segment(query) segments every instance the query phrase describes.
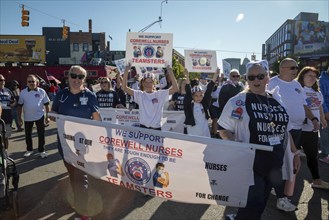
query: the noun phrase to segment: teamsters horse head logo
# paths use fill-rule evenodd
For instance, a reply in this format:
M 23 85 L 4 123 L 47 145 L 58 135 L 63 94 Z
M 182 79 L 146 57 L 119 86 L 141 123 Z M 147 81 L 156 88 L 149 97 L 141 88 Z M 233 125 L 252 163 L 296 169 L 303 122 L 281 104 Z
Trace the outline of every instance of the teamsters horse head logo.
M 151 175 L 151 171 L 150 167 L 146 161 L 140 158 L 135 157 L 128 160 L 125 165 L 125 173 L 126 173 L 128 178 L 134 183 L 139 185 L 143 185 L 150 181 Z

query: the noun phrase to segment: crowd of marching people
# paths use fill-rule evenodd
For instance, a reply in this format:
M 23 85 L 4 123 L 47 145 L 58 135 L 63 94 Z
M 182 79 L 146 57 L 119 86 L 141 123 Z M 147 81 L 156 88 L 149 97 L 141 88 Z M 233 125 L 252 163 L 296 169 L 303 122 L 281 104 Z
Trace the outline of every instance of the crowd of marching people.
M 300 69 L 296 60 L 288 58 L 281 61 L 277 75 L 272 77 L 266 60 L 249 62 L 246 67 L 246 73 L 243 77 L 237 69 L 232 69 L 226 79 L 219 69 L 209 78 L 203 74 L 200 79 L 191 79 L 189 72 L 185 69 L 183 78 L 176 79 L 170 66 L 166 66 L 164 76 L 160 79 L 150 71 L 138 76 L 134 76 L 134 82 L 130 85 L 128 77 L 132 67 L 129 62 L 123 74 L 117 73 L 115 80 L 105 77 L 98 78 L 99 87 L 86 88 L 85 83 L 87 75 L 86 70 L 79 66 L 72 66 L 68 75 L 68 87 L 59 91 L 52 87 L 50 99 L 44 90 L 38 86 L 38 80 L 33 74 L 27 77 L 27 87 L 20 91 L 18 82 L 13 82 L 10 89 L 5 87 L 5 78 L 0 73 L 0 88 L 1 118 L 5 121 L 7 130 L 4 148 L 8 149 L 8 139 L 11 134 L 12 122 L 16 123 L 17 131 L 25 131 L 26 139 L 26 158 L 34 154 L 32 140 L 32 126 L 36 124 L 38 136 L 38 152 L 42 158 L 46 158 L 45 139 L 45 127 L 49 122 L 48 112 L 94 120 L 102 120 L 98 108 L 139 108 L 140 127 L 150 129 L 161 130 L 163 110 L 183 111 L 185 116 L 184 129 L 185 134 L 249 143 L 272 146 L 274 152 L 256 151 L 254 166 L 254 184 L 249 190 L 247 206 L 238 210 L 237 214 L 228 216 L 229 219 L 260 219 L 271 191 L 277 195 L 277 208 L 287 212 L 294 211 L 298 208 L 287 198 L 293 194 L 287 191 L 288 182 L 297 174 L 300 167 L 300 156 L 305 155 L 312 178 L 311 183 L 313 188 L 329 189 L 329 184 L 320 178 L 318 160 L 329 165 L 329 129 L 327 125 L 329 118 L 329 69 L 320 73 L 316 68 L 308 66 Z M 75 208 L 82 220 L 88 215 L 86 208 L 86 183 L 91 177 L 64 161 L 69 174 L 75 197 Z M 283 168 L 285 155 L 289 158 L 292 169 Z M 59 141 L 58 146 L 60 154 L 64 155 Z

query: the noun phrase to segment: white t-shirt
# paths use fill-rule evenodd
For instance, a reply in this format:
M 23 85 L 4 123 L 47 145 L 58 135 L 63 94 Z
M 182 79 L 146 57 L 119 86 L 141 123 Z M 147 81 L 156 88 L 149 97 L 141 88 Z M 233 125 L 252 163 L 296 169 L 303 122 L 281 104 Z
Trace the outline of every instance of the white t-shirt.
M 205 113 L 203 107 L 201 103 L 194 103 L 193 111 L 195 122 L 195 126 L 187 125 L 187 133 L 190 135 L 195 135 L 207 137 L 210 137 L 210 132 L 207 119 L 205 117 Z
M 50 101 L 47 94 L 44 89 L 37 87 L 36 90 L 30 90 L 27 88 L 23 89 L 20 94 L 18 104 L 23 106 L 24 117 L 24 121 L 36 121 L 40 119 L 40 118 L 44 116 L 44 104 L 49 103 Z
M 320 121 L 320 106 L 322 105 L 323 101 L 323 97 L 321 93 L 313 90 L 312 88 L 304 87 L 304 92 L 303 92 L 306 103 L 306 104 L 310 109 L 315 117 L 317 117 Z M 304 124 L 302 130 L 305 131 L 313 131 L 313 124 L 311 120 L 309 119 L 307 119 L 307 124 Z
M 289 118 L 292 129 L 302 129 L 303 125 L 303 122 L 306 116 L 305 112 L 304 107 L 306 104 L 303 93 L 303 89 L 299 82 L 298 83 L 295 79 L 289 82 L 282 80 L 277 76 L 271 78 L 268 85 L 267 89 L 269 90 L 273 90 L 274 88 L 278 86 L 279 88 L 279 94 L 289 116 Z
M 159 90 L 152 93 L 147 93 L 143 91 L 139 90 L 134 90 L 134 100 L 139 106 L 140 124 L 144 125 L 147 127 L 158 128 L 162 126 L 161 121 L 161 120 L 163 116 L 163 108 L 165 103 L 168 102 L 169 98 L 169 91 L 170 90 L 167 89 L 163 90 Z

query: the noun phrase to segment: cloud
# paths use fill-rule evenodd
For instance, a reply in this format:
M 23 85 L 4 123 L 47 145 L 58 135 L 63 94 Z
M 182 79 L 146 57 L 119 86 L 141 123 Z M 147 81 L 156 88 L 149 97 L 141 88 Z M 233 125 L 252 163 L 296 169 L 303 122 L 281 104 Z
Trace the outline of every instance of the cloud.
M 236 21 L 237 23 L 241 21 L 242 19 L 243 21 L 244 16 L 244 15 L 245 14 L 241 13 L 236 17 Z

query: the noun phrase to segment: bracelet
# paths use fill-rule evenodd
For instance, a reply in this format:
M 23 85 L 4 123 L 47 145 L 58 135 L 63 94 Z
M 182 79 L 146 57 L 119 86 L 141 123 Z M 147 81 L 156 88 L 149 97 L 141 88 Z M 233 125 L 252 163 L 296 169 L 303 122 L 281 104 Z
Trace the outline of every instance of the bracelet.
M 312 123 L 314 119 L 315 120 L 319 122 L 319 119 L 316 117 L 314 117 L 311 119 Z

